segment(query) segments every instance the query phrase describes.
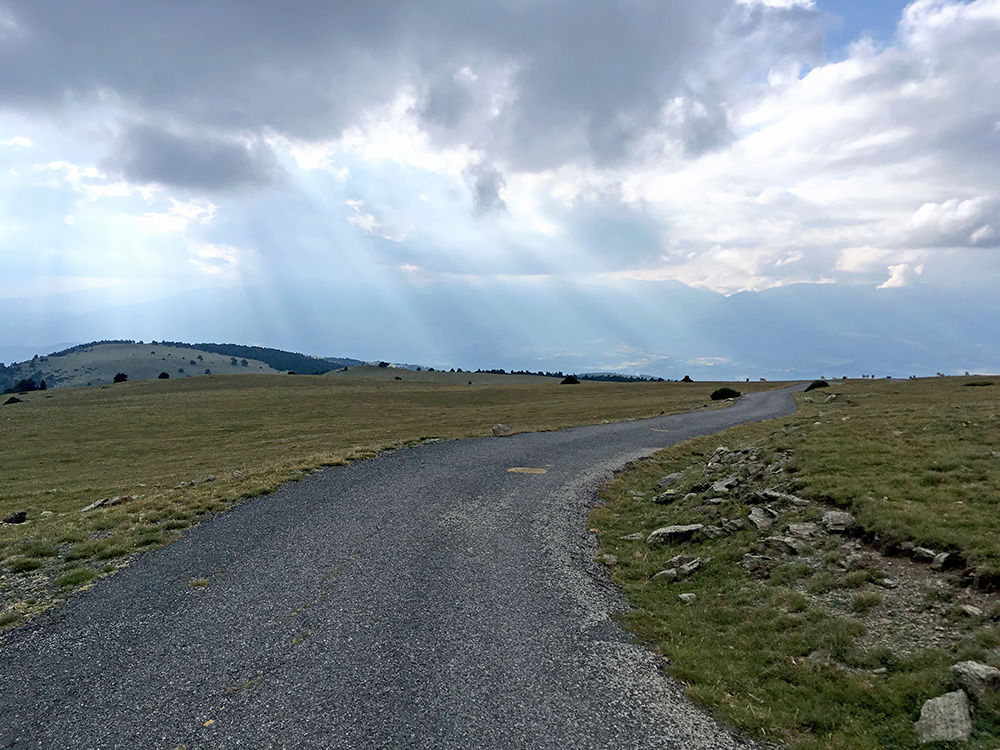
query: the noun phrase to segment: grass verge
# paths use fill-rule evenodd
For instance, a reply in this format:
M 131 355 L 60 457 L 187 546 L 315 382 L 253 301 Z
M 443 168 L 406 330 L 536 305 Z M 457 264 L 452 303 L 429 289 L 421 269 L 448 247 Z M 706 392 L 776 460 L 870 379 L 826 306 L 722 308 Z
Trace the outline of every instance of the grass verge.
M 947 668 L 968 658 L 1000 667 L 1000 632 L 992 615 L 997 612 L 995 585 L 1000 559 L 1000 404 L 990 388 L 965 388 L 965 378 L 918 381 L 832 383 L 829 388 L 799 396 L 800 412 L 786 419 L 743 427 L 670 447 L 620 475 L 603 490 L 606 504 L 592 512 L 591 524 L 599 533 L 601 551 L 633 607 L 621 619 L 669 660 L 668 671 L 686 684 L 690 695 L 736 726 L 797 748 L 917 748 L 914 724 L 923 702 L 956 687 Z M 974 733 L 966 748 L 991 748 L 1000 744 L 1000 715 L 992 698 L 973 705 Z M 955 553 L 966 565 L 945 574 L 901 555 L 914 545 Z M 662 544 L 647 543 L 647 534 L 660 527 L 692 524 L 709 529 Z M 850 510 L 859 524 L 836 534 L 824 528 L 824 513 L 836 508 Z M 727 492 L 715 483 L 732 477 L 738 481 Z

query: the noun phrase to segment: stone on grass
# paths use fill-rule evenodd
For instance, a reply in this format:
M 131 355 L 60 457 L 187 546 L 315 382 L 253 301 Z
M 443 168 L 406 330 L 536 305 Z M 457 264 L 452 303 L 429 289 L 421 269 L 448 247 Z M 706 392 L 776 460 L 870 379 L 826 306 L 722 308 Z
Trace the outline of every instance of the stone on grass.
M 27 519 L 27 514 L 26 510 L 20 510 L 11 513 L 5 517 L 4 517 L 2 522 L 8 524 L 18 524 L 25 523 Z
M 610 566 L 614 565 L 618 563 L 618 559 L 614 554 L 607 553 L 601 556 L 604 563 Z
M 622 540 L 630 541 L 639 540 L 643 538 L 644 534 L 641 532 L 635 532 L 621 537 Z
M 921 743 L 941 741 L 968 741 L 972 728 L 968 698 L 964 691 L 958 690 L 927 701 L 923 705 L 919 720 L 913 725 Z
M 713 482 L 710 488 L 713 493 L 720 495 L 725 495 L 737 487 L 739 483 L 739 479 L 733 475 L 725 479 Z
M 704 524 L 689 524 L 687 525 L 673 525 L 659 528 L 650 533 L 646 540 L 647 544 L 674 542 L 687 540 L 703 530 Z
M 803 522 L 805 523 L 793 523 L 789 525 L 789 534 L 795 537 L 802 538 L 809 538 L 819 533 L 819 527 L 814 523 Z
M 980 619 L 984 617 L 984 612 L 980 609 L 972 605 L 961 605 L 958 610 L 965 616 L 975 619 Z
M 950 669 L 951 675 L 960 686 L 975 700 L 980 701 L 984 699 L 988 693 L 997 691 L 1000 687 L 1000 669 L 975 661 L 964 661 L 953 665 Z
M 852 514 L 842 511 L 827 511 L 822 518 L 822 525 L 829 531 L 835 533 L 842 533 L 855 526 L 857 522 L 855 518 Z
M 684 477 L 684 473 L 676 472 L 664 476 L 659 479 L 657 483 L 661 488 L 671 487 L 683 481 Z
M 712 525 L 706 525 L 702 532 L 708 539 L 715 539 L 724 536 L 726 533 L 724 529 L 718 526 Z
M 761 509 L 755 506 L 750 512 L 748 516 L 748 520 L 755 525 L 758 529 L 763 530 L 769 528 L 773 522 L 771 518 Z
M 88 512 L 103 507 L 109 507 L 119 505 L 132 500 L 132 496 L 115 496 L 98 500 L 82 509 L 82 512 Z
M 773 549 L 786 554 L 796 555 L 800 554 L 806 550 L 806 545 L 800 540 L 790 537 L 785 537 L 773 536 L 765 539 L 765 542 Z
M 741 519 L 732 519 L 724 518 L 721 522 L 721 526 L 726 533 L 732 534 L 745 528 L 745 522 Z
M 938 554 L 936 552 L 927 548 L 919 547 L 914 547 L 911 553 L 912 557 L 915 561 L 932 563 Z
M 651 580 L 657 580 L 667 582 L 672 582 L 678 579 L 679 575 L 678 571 L 673 568 L 669 568 L 660 571 L 653 576 Z
M 680 594 L 678 598 L 684 603 L 689 605 L 693 603 L 697 598 L 695 594 L 691 593 L 686 593 L 684 594 Z
M 513 434 L 513 429 L 509 426 L 505 424 L 501 423 L 493 424 L 492 431 L 493 436 L 507 436 Z

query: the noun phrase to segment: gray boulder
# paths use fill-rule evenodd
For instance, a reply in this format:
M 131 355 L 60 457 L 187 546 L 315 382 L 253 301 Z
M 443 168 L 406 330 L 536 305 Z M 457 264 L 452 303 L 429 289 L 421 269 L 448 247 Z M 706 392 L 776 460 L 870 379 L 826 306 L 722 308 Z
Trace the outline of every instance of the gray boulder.
M 829 511 L 823 514 L 821 523 L 827 530 L 834 533 L 843 533 L 855 526 L 857 522 L 855 518 L 852 514 L 842 511 Z
M 806 551 L 807 547 L 801 540 L 786 536 L 785 537 L 773 536 L 765 539 L 766 544 L 777 551 L 786 554 L 797 555 Z
M 739 477 L 731 476 L 725 479 L 716 481 L 711 484 L 711 491 L 716 494 L 721 495 L 725 495 L 729 493 L 739 485 Z
M 646 540 L 647 544 L 663 543 L 683 541 L 687 540 L 703 530 L 704 524 L 689 524 L 687 525 L 673 525 L 659 528 L 650 533 Z
M 751 510 L 748 516 L 748 520 L 755 525 L 758 529 L 763 530 L 767 529 L 771 526 L 773 522 L 770 516 L 760 508 L 754 506 Z
M 794 537 L 803 538 L 809 538 L 819 534 L 819 527 L 813 523 L 803 522 L 805 523 L 793 523 L 789 525 L 789 534 Z
M 674 568 L 668 568 L 660 571 L 652 576 L 652 580 L 656 580 L 669 583 L 677 580 L 679 575 L 677 570 Z
M 921 743 L 948 741 L 968 741 L 972 728 L 968 698 L 964 691 L 958 690 L 927 701 L 922 707 L 920 717 L 914 726 L 916 732 Z
M 661 488 L 665 488 L 674 486 L 684 480 L 684 473 L 676 472 L 664 476 L 659 479 L 657 483 Z
M 505 424 L 501 423 L 493 424 L 492 431 L 493 436 L 507 436 L 513 434 L 513 429 L 509 426 Z
M 997 691 L 1000 687 L 1000 669 L 975 661 L 964 661 L 953 665 L 950 669 L 951 675 L 963 690 L 975 700 L 980 701 L 984 699 L 988 693 Z

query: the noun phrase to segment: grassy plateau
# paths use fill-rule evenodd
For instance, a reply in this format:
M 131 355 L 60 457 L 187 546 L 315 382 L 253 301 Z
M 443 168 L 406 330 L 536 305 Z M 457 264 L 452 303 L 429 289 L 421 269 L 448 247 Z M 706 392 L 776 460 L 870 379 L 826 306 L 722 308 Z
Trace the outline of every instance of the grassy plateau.
M 948 667 L 966 659 L 1000 667 L 1000 609 L 997 596 L 1000 562 L 1000 378 L 939 378 L 903 381 L 834 381 L 829 387 L 798 395 L 799 411 L 792 416 L 674 445 L 618 476 L 603 492 L 606 504 L 592 511 L 591 525 L 599 534 L 602 558 L 634 607 L 621 615 L 624 622 L 664 656 L 665 669 L 686 684 L 691 696 L 740 728 L 796 748 L 906 748 L 919 746 L 914 724 L 925 701 L 958 687 Z M 973 735 L 964 748 L 1000 747 L 1000 701 L 994 693 L 972 703 Z M 697 523 L 725 530 L 665 544 L 647 543 L 647 534 L 662 526 Z M 824 532 L 824 514 L 835 509 L 851 512 L 858 524 L 843 533 Z M 955 569 L 937 570 L 917 557 L 914 547 L 955 554 Z M 711 485 L 732 475 L 741 483 L 730 493 Z
M 17 510 L 27 510 L 27 523 L 0 525 L 0 629 L 13 626 L 70 591 L 118 568 L 137 552 L 165 544 L 198 521 L 242 499 L 263 494 L 320 467 L 341 464 L 429 438 L 459 438 L 489 434 L 494 423 L 503 422 L 516 431 L 543 430 L 708 407 L 713 384 L 642 383 L 638 384 L 587 383 L 563 387 L 556 378 L 425 372 L 420 383 L 406 371 L 396 371 L 408 380 L 396 381 L 390 372 L 372 367 L 378 378 L 338 373 L 316 376 L 246 374 L 146 381 L 20 394 L 21 402 L 0 407 L 0 519 Z M 125 498 L 87 512 L 82 509 L 103 498 Z

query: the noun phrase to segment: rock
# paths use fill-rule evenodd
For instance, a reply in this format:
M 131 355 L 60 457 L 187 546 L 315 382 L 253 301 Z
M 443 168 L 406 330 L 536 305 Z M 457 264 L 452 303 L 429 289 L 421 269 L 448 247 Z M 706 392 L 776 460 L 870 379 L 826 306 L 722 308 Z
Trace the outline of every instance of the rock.
M 724 529 L 718 526 L 712 525 L 706 525 L 703 530 L 703 534 L 710 539 L 715 539 L 724 536 L 726 533 Z
M 758 529 L 763 530 L 768 529 L 773 523 L 772 519 L 761 509 L 755 507 L 750 512 L 748 516 L 748 520 L 755 525 Z
M 678 596 L 679 599 L 686 604 L 689 605 L 695 602 L 697 598 L 695 594 L 691 593 L 685 593 Z
M 4 401 L 3 405 L 9 405 L 19 403 L 23 403 L 23 400 L 16 397 L 17 396 L 12 396 L 5 401 Z
M 749 572 L 756 572 L 765 571 L 769 569 L 774 561 L 774 559 L 765 555 L 744 554 L 742 560 L 742 564 Z
M 513 434 L 513 429 L 509 426 L 505 424 L 501 423 L 493 424 L 492 431 L 493 436 L 507 436 Z
M 796 555 L 800 554 L 806 550 L 806 545 L 800 540 L 789 537 L 772 536 L 765 539 L 765 542 L 772 548 L 780 552 L 788 554 Z
M 884 588 L 889 589 L 894 589 L 898 587 L 898 582 L 891 578 L 886 577 L 872 581 L 877 585 Z
M 696 557 L 688 555 L 680 554 L 666 561 L 665 565 L 671 567 L 677 567 L 685 565 L 700 559 Z
M 659 479 L 657 483 L 659 487 L 666 488 L 674 486 L 684 480 L 684 473 L 676 472 L 664 476 Z
M 725 502 L 724 498 L 718 497 L 714 497 L 706 500 L 705 499 L 705 503 L 711 505 L 720 505 Z
M 632 541 L 642 539 L 644 535 L 642 532 L 635 532 L 621 537 L 622 540 Z
M 789 525 L 789 534 L 794 537 L 803 538 L 809 538 L 818 534 L 820 530 L 817 524 L 813 523 L 793 523 Z
M 953 553 L 943 552 L 936 555 L 931 563 L 931 569 L 941 571 L 954 570 L 964 567 L 965 561 L 961 556 Z
M 731 490 L 735 489 L 739 483 L 739 479 L 733 475 L 725 479 L 713 482 L 711 485 L 711 491 L 716 494 L 721 495 L 725 495 L 729 494 Z
M 722 527 L 725 532 L 731 534 L 741 530 L 745 528 L 745 522 L 741 519 L 727 519 L 723 518 L 721 522 Z
M 673 568 L 661 570 L 652 577 L 652 580 L 657 580 L 667 582 L 672 582 L 677 580 L 679 576 L 678 571 Z
M 205 477 L 202 481 L 205 483 L 213 482 L 216 481 L 216 475 L 212 474 L 210 474 Z
M 980 701 L 984 699 L 988 693 L 1000 690 L 1000 669 L 975 661 L 964 661 L 953 665 L 950 669 L 951 675 L 964 691 L 970 695 L 975 700 Z
M 852 514 L 842 511 L 829 511 L 823 514 L 821 524 L 829 531 L 835 533 L 842 533 L 855 526 L 857 522 Z
M 965 616 L 976 619 L 980 619 L 985 616 L 982 610 L 972 605 L 961 605 L 958 610 Z
M 618 563 L 618 558 L 614 555 L 609 553 L 605 553 L 602 557 L 603 562 L 608 565 L 614 565 Z
M 915 548 L 916 545 L 912 542 L 907 541 L 900 544 L 900 550 L 904 552 L 912 552 Z
M 26 510 L 20 510 L 11 513 L 5 517 L 4 517 L 2 522 L 6 524 L 18 524 L 25 523 L 27 519 L 27 514 Z
M 672 503 L 681 497 L 677 491 L 673 490 L 666 490 L 663 492 L 659 493 L 652 498 L 652 501 L 657 504 L 666 505 Z
M 99 500 L 94 502 L 82 509 L 82 512 L 88 512 L 98 508 L 115 506 L 133 500 L 132 496 L 126 496 L 116 496 Z
M 921 547 L 915 547 L 910 554 L 915 561 L 932 563 L 938 554 L 935 551 Z
M 704 528 L 704 524 L 689 524 L 687 525 L 673 525 L 657 529 L 650 533 L 646 540 L 647 544 L 661 543 L 683 541 L 690 539 Z
M 684 576 L 689 576 L 697 570 L 703 562 L 699 559 L 695 559 L 679 568 L 678 573 Z
M 773 489 L 765 490 L 760 494 L 764 501 L 782 502 L 799 506 L 806 506 L 811 505 L 810 501 L 798 497 L 790 494 L 781 492 Z
M 972 728 L 967 695 L 964 691 L 958 690 L 927 701 L 922 707 L 920 717 L 914 726 L 921 743 L 940 741 L 968 741 Z
M 39 516 L 44 518 L 45 517 L 49 517 L 55 515 L 54 512 L 47 510 L 40 512 Z

